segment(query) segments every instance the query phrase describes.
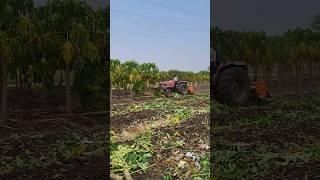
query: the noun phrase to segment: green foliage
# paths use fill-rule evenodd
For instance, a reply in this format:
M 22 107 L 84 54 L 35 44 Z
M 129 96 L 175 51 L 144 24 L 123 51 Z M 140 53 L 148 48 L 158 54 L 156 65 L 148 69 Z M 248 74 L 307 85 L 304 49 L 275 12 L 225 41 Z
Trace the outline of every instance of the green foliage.
M 135 139 L 133 144 L 131 145 L 127 145 L 117 144 L 115 141 L 111 146 L 111 163 L 112 167 L 111 168 L 111 172 L 116 173 L 122 173 L 126 170 L 134 171 L 135 170 L 140 169 L 145 170 L 147 169 L 149 165 L 149 160 L 151 156 L 152 158 L 151 146 L 150 142 L 151 134 L 147 133 L 142 135 L 136 139 Z
M 193 180 L 201 180 L 210 179 L 210 161 L 209 156 L 203 156 L 205 157 L 201 157 L 200 160 L 201 169 L 193 174 Z
M 107 95 L 105 91 L 106 84 L 106 80 L 104 77 L 105 72 L 103 68 L 98 67 L 104 65 L 99 62 L 92 63 L 88 62 L 84 62 L 81 67 L 79 67 L 74 80 L 73 87 L 74 92 L 79 95 L 79 97 L 81 104 L 84 108 L 93 108 L 93 104 L 94 105 L 99 105 L 99 107 L 94 107 L 96 109 L 104 110 L 107 103 L 107 98 L 106 100 Z M 95 76 L 92 76 L 92 72 L 95 72 Z
M 186 119 L 190 117 L 191 117 L 192 112 L 191 111 L 189 108 L 184 108 L 182 109 L 178 109 L 174 110 L 174 112 L 175 116 L 179 118 L 180 119 Z
M 158 98 L 162 96 L 162 92 L 158 89 L 155 89 L 153 92 L 153 96 L 156 98 Z
M 164 144 L 164 147 L 162 148 L 167 149 L 176 148 L 183 147 L 185 143 L 183 140 L 179 140 L 171 141 L 171 139 L 168 143 Z
M 291 29 L 281 35 L 268 35 L 264 32 L 248 31 L 242 31 L 222 30 L 217 27 L 211 29 L 212 47 L 215 49 L 219 48 L 219 56 L 221 61 L 245 61 L 253 67 L 255 76 L 260 74 L 267 78 L 275 73 L 279 76 L 294 76 L 298 79 L 303 73 L 307 73 L 311 77 L 315 77 L 318 70 L 313 70 L 309 67 L 308 71 L 303 70 L 303 66 L 312 66 L 312 64 L 318 64 L 320 55 L 320 46 L 319 42 L 320 38 L 320 33 L 307 28 L 297 28 Z M 315 29 L 318 30 L 319 24 L 319 16 L 316 16 L 313 23 Z M 275 71 L 275 67 L 282 68 L 284 72 L 281 70 L 277 72 Z
M 219 109 L 214 115 L 219 118 L 219 114 L 226 116 L 221 120 L 212 128 L 216 138 L 213 142 L 215 150 L 213 152 L 212 157 L 214 161 L 214 170 L 213 175 L 218 179 L 259 179 L 267 177 L 279 170 L 287 169 L 287 167 L 301 167 L 309 163 L 313 163 L 319 161 L 319 145 L 316 139 L 316 135 L 312 133 L 317 128 L 313 129 L 311 124 L 317 124 L 320 101 L 317 96 L 291 96 L 275 98 L 270 104 L 261 106 L 233 107 L 229 107 L 229 109 Z
M 241 118 L 240 121 L 241 123 L 246 124 L 253 125 L 251 124 L 262 125 L 271 125 L 274 120 L 275 120 L 272 116 L 272 114 L 268 114 L 264 115 L 258 115 L 251 117 L 245 118 Z
M 1 41 L 6 42 L 4 47 L 0 41 L 0 48 L 1 52 L 0 56 L 5 57 L 8 63 L 8 73 L 14 78 L 18 78 L 18 72 L 25 81 L 21 81 L 21 85 L 25 86 L 41 82 L 46 91 L 54 92 L 55 86 L 54 77 L 56 72 L 64 71 L 67 64 L 70 69 L 71 76 L 75 74 L 75 78 L 95 87 L 86 87 L 78 85 L 81 96 L 80 98 L 83 106 L 88 106 L 94 102 L 85 100 L 94 95 L 98 92 L 100 97 L 104 95 L 99 84 L 105 76 L 106 72 L 102 73 L 98 72 L 95 76 L 99 76 L 91 83 L 86 82 L 90 82 L 92 74 L 78 76 L 83 69 L 83 64 L 97 66 L 97 68 L 90 69 L 91 71 L 105 68 L 104 62 L 99 63 L 105 55 L 106 48 L 107 26 L 101 26 L 107 22 L 102 22 L 107 19 L 107 10 L 101 8 L 94 10 L 83 1 L 73 0 L 53 0 L 49 1 L 44 5 L 39 7 L 35 7 L 32 0 L 25 0 L 19 1 L 5 0 L 0 3 L 0 22 L 1 33 L 5 34 L 6 38 L 1 36 Z M 62 81 L 60 85 L 64 85 Z M 60 78 L 62 80 L 67 78 Z
M 144 89 L 145 89 L 145 85 L 143 81 L 136 81 L 133 85 L 133 91 L 135 94 L 136 95 L 143 95 Z
M 305 153 L 309 154 L 311 156 L 309 157 L 313 159 L 314 160 L 318 160 L 319 162 L 320 158 L 320 144 L 314 144 L 310 145 L 310 146 L 306 148 Z
M 269 160 L 273 157 L 255 157 L 257 152 L 251 150 L 247 148 L 242 147 L 238 145 L 218 145 L 221 147 L 216 148 L 212 155 L 211 155 L 213 159 L 213 163 L 216 167 L 213 173 L 213 176 L 219 179 L 246 179 L 250 177 L 256 177 L 254 178 L 262 177 L 267 174 L 270 167 Z M 253 158 L 258 158 L 254 160 Z
M 191 141 L 193 140 L 185 136 L 185 132 L 179 128 L 185 125 L 177 126 L 175 123 L 186 121 L 193 116 L 197 109 L 201 109 L 205 106 L 208 106 L 208 94 L 201 94 L 194 96 L 186 96 L 183 98 L 153 98 L 144 102 L 138 102 L 133 104 L 119 105 L 115 105 L 111 113 L 120 116 L 124 115 L 129 117 L 136 112 L 142 112 L 138 114 L 144 114 L 150 112 L 155 112 L 147 120 L 140 123 L 147 126 L 142 131 L 146 130 L 151 132 L 146 133 L 139 137 L 129 141 L 122 142 L 115 142 L 116 138 L 110 137 L 113 141 L 111 144 L 111 152 L 114 152 L 115 158 L 121 165 L 116 167 L 112 166 L 112 172 L 116 174 L 123 175 L 123 171 L 126 169 L 130 169 L 130 173 L 134 174 L 139 171 L 143 174 L 158 169 L 159 165 L 157 162 L 166 162 L 167 165 L 166 170 L 168 171 L 162 173 L 162 179 L 177 179 L 175 178 L 190 179 L 208 179 L 210 166 L 208 156 L 200 157 L 199 162 L 202 168 L 198 170 L 193 162 L 186 162 L 187 164 L 183 170 L 177 166 L 181 157 L 182 159 L 187 149 L 192 152 L 193 150 L 197 151 L 199 149 L 193 149 L 195 146 L 189 146 Z M 133 155 L 132 159 L 140 159 L 141 168 L 137 163 L 132 162 L 123 154 L 132 154 L 133 151 L 137 151 L 137 146 L 140 151 Z M 144 164 L 143 154 L 146 154 L 150 152 L 153 158 L 147 161 L 151 164 L 145 165 Z M 192 106 L 191 104 L 197 102 L 203 102 L 196 106 Z M 122 132 L 116 133 L 120 139 Z M 176 122 L 170 123 L 170 120 L 177 120 Z M 119 154 L 115 154 L 119 152 L 125 152 L 121 155 Z M 177 153 L 171 156 L 170 152 Z M 121 146 L 120 151 L 118 148 L 120 144 Z M 187 176 L 181 177 L 184 173 Z M 186 126 L 190 126 L 188 122 Z M 209 151 L 205 151 L 206 155 Z M 125 158 L 117 158 L 121 156 Z
M 180 109 L 174 109 L 174 114 L 169 117 L 169 120 L 173 123 L 180 123 L 180 122 L 189 118 L 192 116 L 192 111 L 190 109 L 186 108 L 182 108 Z
M 12 135 L 10 141 L 24 146 L 24 150 L 19 151 L 19 155 L 14 156 L 16 157 L 4 156 L 0 157 L 2 163 L 0 163 L 0 175 L 2 176 L 13 171 L 22 170 L 34 170 L 40 168 L 47 167 L 51 165 L 60 165 L 63 161 L 68 160 L 72 158 L 81 158 L 83 159 L 95 157 L 105 154 L 107 150 L 107 146 L 106 142 L 107 138 L 106 133 L 97 133 L 88 135 L 79 134 L 75 132 L 71 133 L 66 133 L 47 136 L 42 134 L 25 137 L 26 136 L 19 136 L 18 134 Z M 42 148 L 40 153 L 37 148 L 32 148 L 29 143 L 31 142 L 33 143 L 40 144 L 46 142 L 45 144 L 47 148 Z M 15 148 L 12 146 L 7 146 L 8 150 Z M 52 137 L 54 136 L 60 136 L 58 137 Z
M 148 110 L 151 109 L 166 109 L 169 105 L 170 102 L 168 101 L 163 100 L 161 99 L 162 100 L 157 100 L 149 102 L 150 103 L 145 103 L 144 105 L 144 109 Z
M 173 180 L 174 178 L 170 175 L 165 175 L 164 177 L 163 175 L 163 180 Z
M 9 44 L 8 34 L 4 32 L 0 31 L 0 49 L 1 53 L 0 56 L 3 58 L 10 58 L 11 49 L 8 47 L 10 47 Z
M 111 69 L 110 67 L 111 73 L 112 85 L 116 88 L 126 88 L 127 84 L 132 84 L 138 86 L 142 86 L 141 82 L 144 82 L 143 90 L 151 84 L 154 84 L 160 81 L 166 81 L 172 79 L 175 75 L 181 80 L 186 80 L 191 82 L 194 81 L 210 81 L 210 75 L 209 71 L 201 71 L 197 73 L 192 72 L 180 71 L 176 70 L 164 71 L 159 71 L 158 67 L 153 63 L 146 63 L 138 64 L 135 60 L 126 61 L 123 63 L 116 59 L 111 59 Z M 141 90 L 143 89 L 139 89 L 139 91 Z
M 133 105 L 128 106 L 127 110 L 129 111 L 127 112 L 138 112 L 142 111 L 142 107 L 140 105 L 136 104 L 131 104 Z
M 73 46 L 70 42 L 66 42 L 63 47 L 62 54 L 64 60 L 66 64 L 70 64 L 73 58 L 74 54 L 74 50 Z

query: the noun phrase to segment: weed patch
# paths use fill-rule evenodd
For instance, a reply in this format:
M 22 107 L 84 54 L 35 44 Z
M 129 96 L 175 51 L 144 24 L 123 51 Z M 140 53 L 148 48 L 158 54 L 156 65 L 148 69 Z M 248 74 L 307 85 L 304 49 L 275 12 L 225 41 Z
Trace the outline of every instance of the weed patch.
M 152 146 L 150 143 L 151 133 L 147 133 L 142 135 L 135 139 L 133 143 L 131 145 L 127 144 L 119 144 L 116 142 L 112 142 L 111 149 L 111 172 L 124 175 L 124 172 L 127 171 L 131 172 L 131 173 L 136 170 L 140 170 L 144 171 L 148 168 L 149 164 L 149 160 L 152 155 L 152 149 L 151 151 Z

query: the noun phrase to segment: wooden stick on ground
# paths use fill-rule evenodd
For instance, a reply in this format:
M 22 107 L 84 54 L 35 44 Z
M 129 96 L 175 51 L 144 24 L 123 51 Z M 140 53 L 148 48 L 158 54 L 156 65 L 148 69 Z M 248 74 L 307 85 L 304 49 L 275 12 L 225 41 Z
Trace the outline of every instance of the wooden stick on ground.
M 0 124 L 0 127 L 13 130 L 19 130 L 19 129 L 7 126 L 3 125 Z
M 106 111 L 99 111 L 95 112 L 91 112 L 85 113 L 80 114 L 80 116 L 85 116 L 98 115 L 106 115 L 109 113 Z
M 110 179 L 115 180 L 123 180 L 123 177 L 115 174 L 110 174 Z

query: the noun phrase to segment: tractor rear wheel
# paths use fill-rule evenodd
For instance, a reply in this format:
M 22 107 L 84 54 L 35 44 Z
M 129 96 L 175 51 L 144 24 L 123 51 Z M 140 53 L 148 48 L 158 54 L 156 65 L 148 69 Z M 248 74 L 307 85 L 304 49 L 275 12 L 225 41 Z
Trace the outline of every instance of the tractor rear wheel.
M 177 91 L 179 94 L 186 95 L 188 92 L 188 87 L 187 83 L 181 83 L 177 85 Z
M 165 91 L 165 95 L 168 99 L 169 98 L 173 96 L 173 93 L 171 89 L 166 89 Z
M 243 68 L 239 67 L 230 67 L 219 74 L 219 77 L 216 83 L 215 92 L 216 90 L 215 94 L 217 101 L 221 103 L 225 103 L 229 105 L 242 105 L 246 103 L 247 102 L 250 95 L 250 87 L 249 80 L 248 71 Z

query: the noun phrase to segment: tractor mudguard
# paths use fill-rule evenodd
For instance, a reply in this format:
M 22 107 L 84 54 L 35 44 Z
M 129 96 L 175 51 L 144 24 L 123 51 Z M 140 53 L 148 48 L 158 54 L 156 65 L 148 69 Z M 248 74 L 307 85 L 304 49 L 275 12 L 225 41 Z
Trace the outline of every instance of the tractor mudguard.
M 183 83 L 187 83 L 187 81 L 178 81 L 178 84 Z
M 175 84 L 175 81 L 173 80 L 168 80 L 170 81 L 166 81 L 160 82 L 160 86 L 167 88 L 174 88 Z
M 240 61 L 233 61 L 229 62 L 222 62 L 219 66 L 215 75 L 214 76 L 214 85 L 219 77 L 219 74 L 225 70 L 231 67 L 241 67 L 245 69 L 246 70 L 248 70 L 247 63 Z
M 246 70 L 248 70 L 247 63 L 240 61 L 233 61 L 231 62 L 221 63 L 218 69 L 218 72 L 220 69 L 220 71 L 225 69 L 229 67 L 236 67 L 234 66 L 238 67 L 242 67 Z
M 186 81 L 177 81 L 175 85 L 176 88 L 179 84 L 185 84 L 183 83 L 188 84 L 188 82 Z

